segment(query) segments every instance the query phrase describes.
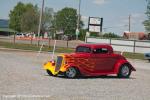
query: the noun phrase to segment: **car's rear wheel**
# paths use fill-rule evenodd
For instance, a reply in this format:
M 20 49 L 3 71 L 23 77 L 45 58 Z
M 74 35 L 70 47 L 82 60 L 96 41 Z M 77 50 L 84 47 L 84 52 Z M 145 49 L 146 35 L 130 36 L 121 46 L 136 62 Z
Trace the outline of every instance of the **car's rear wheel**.
M 46 70 L 48 74 L 48 75 L 52 76 L 54 75 L 50 72 L 52 71 Z
M 78 70 L 76 68 L 72 67 L 68 68 L 69 69 L 65 72 L 65 76 L 68 78 L 73 78 L 77 77 L 78 73 Z
M 124 64 L 120 67 L 119 71 L 118 76 L 120 78 L 129 78 L 131 73 L 131 68 L 129 64 Z

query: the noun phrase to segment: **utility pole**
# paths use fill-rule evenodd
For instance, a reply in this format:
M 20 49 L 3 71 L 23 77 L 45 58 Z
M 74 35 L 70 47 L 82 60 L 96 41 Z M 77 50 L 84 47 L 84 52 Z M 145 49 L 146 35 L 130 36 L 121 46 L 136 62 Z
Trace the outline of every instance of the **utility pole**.
M 131 15 L 129 15 L 129 33 L 131 30 Z
M 81 4 L 81 0 L 79 0 L 78 15 L 77 25 L 76 34 L 76 40 L 78 40 L 78 36 L 80 31 L 79 32 L 80 24 L 80 10 Z
M 42 0 L 42 6 L 40 14 L 39 22 L 38 31 L 38 47 L 40 43 L 40 37 L 41 25 L 43 13 L 44 4 L 44 0 Z

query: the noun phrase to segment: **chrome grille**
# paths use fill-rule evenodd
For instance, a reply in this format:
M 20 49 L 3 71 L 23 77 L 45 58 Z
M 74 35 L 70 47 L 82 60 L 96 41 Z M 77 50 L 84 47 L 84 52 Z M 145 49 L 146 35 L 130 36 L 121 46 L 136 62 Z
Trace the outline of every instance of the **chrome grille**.
M 56 65 L 55 72 L 60 70 L 60 68 L 62 64 L 63 57 L 61 56 L 57 56 L 57 60 Z

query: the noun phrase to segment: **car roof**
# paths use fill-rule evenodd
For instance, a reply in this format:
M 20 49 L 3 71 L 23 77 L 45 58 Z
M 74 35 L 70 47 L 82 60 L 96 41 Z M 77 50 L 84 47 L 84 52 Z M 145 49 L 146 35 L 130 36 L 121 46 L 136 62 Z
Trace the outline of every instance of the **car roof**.
M 80 46 L 93 47 L 93 48 L 98 47 L 111 47 L 111 45 L 104 43 L 86 43 L 78 45 L 79 46 Z
M 102 43 L 84 43 L 86 44 L 81 44 L 76 47 L 82 46 L 89 47 L 94 49 L 95 48 L 106 48 L 113 52 L 113 49 L 111 45 L 110 44 Z

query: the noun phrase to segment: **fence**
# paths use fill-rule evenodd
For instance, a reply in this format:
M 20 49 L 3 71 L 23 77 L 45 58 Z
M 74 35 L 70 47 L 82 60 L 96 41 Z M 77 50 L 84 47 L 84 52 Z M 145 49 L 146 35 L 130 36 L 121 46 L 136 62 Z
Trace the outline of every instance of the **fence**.
M 57 40 L 56 47 L 60 47 L 71 48 L 76 48 L 76 46 L 82 43 L 84 43 L 84 41 L 79 41 L 81 40 L 76 41 L 76 40 L 69 41 L 61 40 Z M 24 38 L 17 39 L 16 37 L 15 42 L 16 43 L 20 43 L 21 45 L 21 43 L 26 44 L 37 44 L 37 40 L 32 40 L 32 41 L 29 39 L 22 39 Z M 41 39 L 40 41 L 40 45 L 44 44 L 42 45 L 53 46 L 54 44 L 54 40 L 50 39 L 51 40 L 45 39 Z M 5 42 L 7 42 L 14 43 L 14 38 L 12 37 L 1 37 L 0 35 L 0 41 Z
M 108 39 L 96 38 L 88 37 L 86 40 L 87 43 L 106 43 L 112 45 L 112 46 L 115 51 L 128 52 L 139 53 L 143 53 L 150 52 L 150 41 L 146 40 L 143 41 L 139 40 L 132 40 L 118 39 Z

